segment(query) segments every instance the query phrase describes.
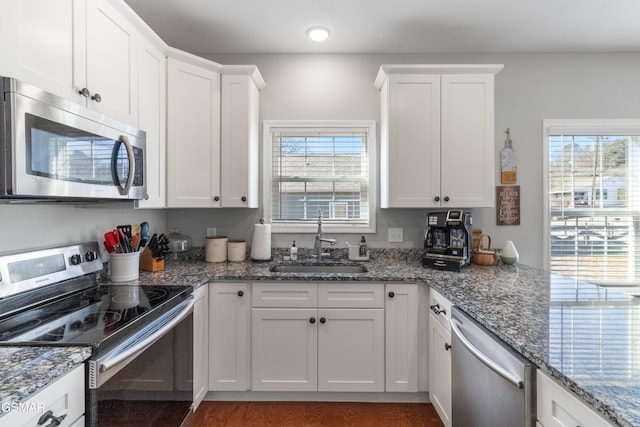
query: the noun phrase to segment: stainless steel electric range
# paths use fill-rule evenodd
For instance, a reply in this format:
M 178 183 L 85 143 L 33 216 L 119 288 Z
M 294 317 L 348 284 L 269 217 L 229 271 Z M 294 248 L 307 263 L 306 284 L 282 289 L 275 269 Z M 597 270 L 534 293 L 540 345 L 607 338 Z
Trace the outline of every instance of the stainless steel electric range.
M 97 242 L 85 243 L 0 255 L 0 345 L 53 346 L 92 346 L 92 354 L 86 365 L 86 425 L 91 426 L 179 426 L 188 424 L 192 415 L 193 335 L 193 299 L 191 286 L 144 286 L 137 281 L 117 283 L 100 283 L 95 274 L 104 268 Z

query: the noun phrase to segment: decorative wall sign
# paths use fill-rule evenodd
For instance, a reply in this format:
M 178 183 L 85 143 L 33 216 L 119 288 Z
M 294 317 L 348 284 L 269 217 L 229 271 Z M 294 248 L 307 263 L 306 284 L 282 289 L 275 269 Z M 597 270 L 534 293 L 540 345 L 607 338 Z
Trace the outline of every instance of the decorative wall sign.
M 505 145 L 500 154 L 501 168 L 501 184 L 515 184 L 517 181 L 517 170 L 516 153 L 512 146 L 512 141 L 510 135 L 510 129 L 508 128 L 505 132 L 506 134 Z
M 496 225 L 520 225 L 520 186 L 496 186 Z

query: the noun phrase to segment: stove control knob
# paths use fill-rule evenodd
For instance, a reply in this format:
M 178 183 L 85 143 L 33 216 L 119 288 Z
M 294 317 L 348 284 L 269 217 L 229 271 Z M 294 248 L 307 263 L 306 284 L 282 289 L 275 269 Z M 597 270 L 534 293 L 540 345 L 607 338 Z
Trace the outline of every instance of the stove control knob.
M 88 263 L 89 262 L 96 260 L 97 256 L 96 252 L 94 251 L 89 251 L 85 253 L 85 259 Z
M 79 254 L 75 254 L 70 257 L 70 261 L 72 265 L 77 265 L 81 263 L 82 263 L 82 256 Z

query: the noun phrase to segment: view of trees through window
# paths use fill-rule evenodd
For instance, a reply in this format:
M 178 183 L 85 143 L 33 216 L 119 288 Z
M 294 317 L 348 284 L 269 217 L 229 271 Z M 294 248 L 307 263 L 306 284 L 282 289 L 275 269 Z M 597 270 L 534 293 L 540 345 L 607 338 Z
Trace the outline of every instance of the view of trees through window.
M 597 135 L 550 135 L 548 139 L 549 149 L 549 198 L 550 268 L 552 272 L 588 280 L 608 280 L 633 281 L 639 277 L 640 237 L 640 195 L 639 180 L 640 136 Z

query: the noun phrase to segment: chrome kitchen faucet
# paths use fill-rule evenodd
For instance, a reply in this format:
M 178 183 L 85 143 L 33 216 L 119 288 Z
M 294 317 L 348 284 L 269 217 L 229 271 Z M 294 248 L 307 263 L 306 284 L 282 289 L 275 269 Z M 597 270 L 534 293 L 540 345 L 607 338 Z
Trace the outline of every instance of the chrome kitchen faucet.
M 318 226 L 317 233 L 315 237 L 314 255 L 319 262 L 323 256 L 328 256 L 330 253 L 322 253 L 322 242 L 330 243 L 331 246 L 335 245 L 337 239 L 329 239 L 323 237 L 322 226 L 322 208 L 318 207 Z

